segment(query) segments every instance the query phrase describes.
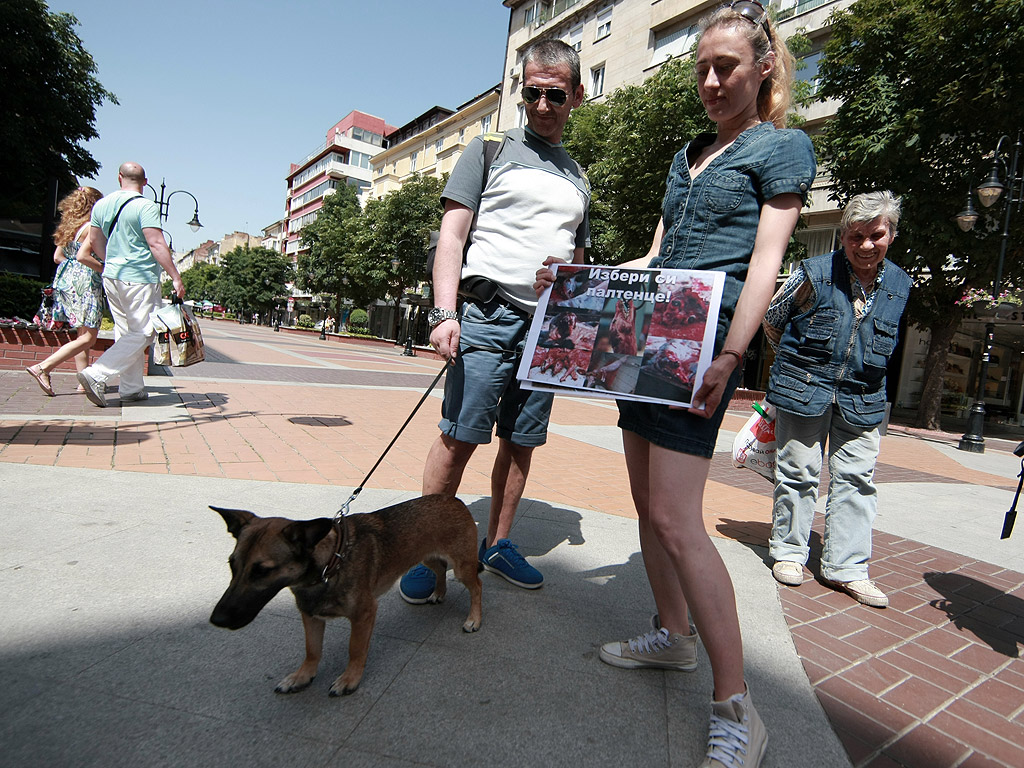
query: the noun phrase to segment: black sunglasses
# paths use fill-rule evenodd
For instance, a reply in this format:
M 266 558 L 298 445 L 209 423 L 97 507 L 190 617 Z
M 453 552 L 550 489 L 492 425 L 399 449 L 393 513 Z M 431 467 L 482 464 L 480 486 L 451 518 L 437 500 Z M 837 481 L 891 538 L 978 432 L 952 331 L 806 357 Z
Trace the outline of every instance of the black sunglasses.
M 534 104 L 543 96 L 552 104 L 556 106 L 561 106 L 565 104 L 568 98 L 568 94 L 563 89 L 557 88 L 542 88 L 535 86 L 523 86 L 521 90 L 521 95 L 524 102 L 528 104 Z
M 756 26 L 761 26 L 767 37 L 769 44 L 773 47 L 773 40 L 768 21 L 768 11 L 756 0 L 734 0 L 725 6 L 752 23 Z

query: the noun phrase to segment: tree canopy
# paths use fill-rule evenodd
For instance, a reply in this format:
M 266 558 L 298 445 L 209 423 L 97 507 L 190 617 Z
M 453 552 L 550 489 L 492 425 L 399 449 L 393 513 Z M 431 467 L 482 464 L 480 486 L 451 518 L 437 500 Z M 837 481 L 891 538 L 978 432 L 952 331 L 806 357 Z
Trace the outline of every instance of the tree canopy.
M 982 216 L 973 232 L 962 233 L 951 218 L 964 207 L 968 191 L 982 181 L 992 162 L 991 154 L 1002 134 L 1013 137 L 1024 124 L 1024 100 L 1020 99 L 1024 72 L 1024 4 L 1016 0 L 861 0 L 832 16 L 832 32 L 820 64 L 819 98 L 840 100 L 835 116 L 824 126 L 818 147 L 831 174 L 835 199 L 841 204 L 855 193 L 886 188 L 903 197 L 903 214 L 897 239 L 888 254 L 916 279 L 908 312 L 911 320 L 933 330 L 932 346 L 925 369 L 925 392 L 919 424 L 937 429 L 946 348 L 964 313 L 955 303 L 969 287 L 990 288 L 995 277 L 1001 211 L 976 207 Z M 1017 227 L 1004 268 L 1004 285 L 1022 286 L 1021 229 Z
M 97 66 L 75 31 L 77 19 L 69 13 L 51 13 L 43 0 L 5 0 L 0 18 L 0 80 L 3 84 L 2 115 L 0 130 L 0 215 L 35 220 L 42 219 L 47 178 L 56 178 L 64 191 L 73 188 L 77 176 L 93 176 L 100 166 L 82 144 L 98 135 L 95 126 L 96 110 L 105 100 L 117 104 L 116 97 L 104 88 L 96 76 Z
M 221 278 L 222 270 L 220 266 L 204 262 L 195 264 L 180 274 L 185 286 L 186 297 L 198 301 L 211 301 L 220 304 L 219 289 L 219 282 Z
M 357 248 L 356 237 L 361 210 L 355 188 L 348 185 L 342 185 L 332 194 L 326 196 L 315 221 L 303 228 L 301 233 L 303 244 L 309 247 L 309 251 L 299 254 L 296 264 L 296 284 L 299 289 L 315 294 L 326 294 L 336 297 L 338 305 L 335 309 L 336 315 L 340 312 L 340 303 L 343 298 L 350 298 L 361 304 L 360 286 L 353 277 L 350 265 Z
M 667 175 L 674 155 L 696 134 L 713 129 L 697 94 L 690 58 L 669 60 L 653 75 L 641 84 L 618 89 L 603 103 L 591 102 L 576 110 L 566 128 L 563 141 L 570 155 L 586 169 L 592 190 L 591 214 L 591 262 L 613 264 L 640 257 L 647 252 L 659 218 Z
M 315 221 L 303 228 L 301 238 L 310 251 L 300 255 L 297 264 L 297 284 L 300 289 L 336 296 L 339 305 L 342 298 L 349 298 L 358 306 L 367 306 L 376 300 L 385 298 L 400 299 L 405 289 L 425 279 L 425 257 L 430 231 L 440 227 L 440 196 L 445 179 L 415 175 L 400 188 L 379 199 L 369 200 L 362 211 L 352 187 L 340 188 L 333 194 L 326 197 Z
M 293 281 L 295 277 L 291 262 L 273 250 L 261 247 L 238 246 L 222 257 L 219 277 L 216 284 L 216 294 L 220 301 L 234 311 L 248 315 L 253 312 L 268 313 L 287 292 L 286 283 Z

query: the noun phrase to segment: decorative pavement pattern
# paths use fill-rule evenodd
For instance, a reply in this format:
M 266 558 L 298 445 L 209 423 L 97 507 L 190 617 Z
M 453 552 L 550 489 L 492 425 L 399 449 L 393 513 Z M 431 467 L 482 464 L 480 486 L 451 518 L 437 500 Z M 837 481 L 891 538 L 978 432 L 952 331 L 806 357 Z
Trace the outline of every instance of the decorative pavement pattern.
M 398 348 L 326 342 L 225 323 L 206 323 L 208 361 L 154 381 L 148 403 L 122 405 L 112 391 L 107 409 L 97 409 L 74 392 L 74 377 L 55 373 L 56 398 L 41 397 L 33 381 L 21 371 L 0 371 L 0 462 L 352 486 L 360 482 L 440 369 L 430 353 L 404 358 Z M 779 587 L 781 604 L 809 680 L 855 767 L 1024 766 L 1024 668 L 1018 654 L 1024 639 L 1024 574 L 888 533 L 875 532 L 872 577 L 891 597 L 888 610 L 869 609 L 809 578 L 800 588 Z M 620 454 L 614 405 L 599 400 L 556 398 L 549 441 L 530 479 L 529 497 L 635 518 Z M 705 496 L 705 525 L 713 535 L 735 539 L 764 552 L 771 523 L 771 485 L 756 474 L 733 469 L 728 453 L 715 453 Z M 931 442 L 889 432 L 876 471 L 876 483 L 973 484 L 1012 492 L 1016 485 L 1006 478 L 969 469 L 939 453 Z M 437 391 L 414 418 L 366 487 L 418 490 L 425 447 L 436 437 Z M 494 445 L 480 447 L 466 471 L 462 492 L 487 495 Z M 822 526 L 818 514 L 812 544 L 811 574 L 819 570 Z M 736 431 L 747 416 L 739 410 L 728 415 L 723 430 Z

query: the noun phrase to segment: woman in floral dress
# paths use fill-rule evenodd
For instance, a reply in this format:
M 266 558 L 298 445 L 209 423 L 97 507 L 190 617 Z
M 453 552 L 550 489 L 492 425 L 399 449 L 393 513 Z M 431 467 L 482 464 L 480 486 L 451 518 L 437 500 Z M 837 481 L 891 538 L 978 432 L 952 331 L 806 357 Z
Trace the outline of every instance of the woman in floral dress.
M 88 352 L 95 345 L 101 322 L 104 298 L 101 274 L 104 265 L 97 260 L 90 246 L 90 217 L 93 206 L 102 196 L 102 192 L 90 187 L 79 187 L 64 198 L 57 207 L 62 217 L 54 235 L 55 248 L 54 259 L 58 266 L 53 283 L 53 324 L 64 323 L 79 330 L 76 338 L 62 346 L 46 359 L 26 369 L 47 396 L 54 396 L 49 373 L 65 360 L 74 357 L 77 370 L 82 371 L 88 364 Z

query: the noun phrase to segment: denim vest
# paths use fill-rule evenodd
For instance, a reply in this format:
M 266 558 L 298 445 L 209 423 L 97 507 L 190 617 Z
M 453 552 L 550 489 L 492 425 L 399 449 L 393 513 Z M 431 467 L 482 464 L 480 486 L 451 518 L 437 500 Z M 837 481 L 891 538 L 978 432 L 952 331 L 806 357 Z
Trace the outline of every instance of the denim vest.
M 873 427 L 881 423 L 885 410 L 885 378 L 888 361 L 896 346 L 899 321 L 906 305 L 911 284 L 910 276 L 886 259 L 881 285 L 877 286 L 871 308 L 857 320 L 849 293 L 850 280 L 844 250 L 804 260 L 803 268 L 815 291 L 815 303 L 809 311 L 791 317 L 784 330 L 770 374 L 768 401 L 782 410 L 805 416 L 820 416 L 835 402 L 847 422 L 860 427 Z
M 799 130 L 778 130 L 771 123 L 763 122 L 744 131 L 693 180 L 690 175 L 690 162 L 715 139 L 715 134 L 701 134 L 676 154 L 669 172 L 663 206 L 664 235 L 659 253 L 650 263 L 649 267 L 723 271 L 726 276 L 717 332 L 716 349 L 724 341 L 747 273 L 760 219 L 761 209 L 766 201 L 780 194 L 793 193 L 805 200 L 816 173 L 815 155 L 808 135 Z

